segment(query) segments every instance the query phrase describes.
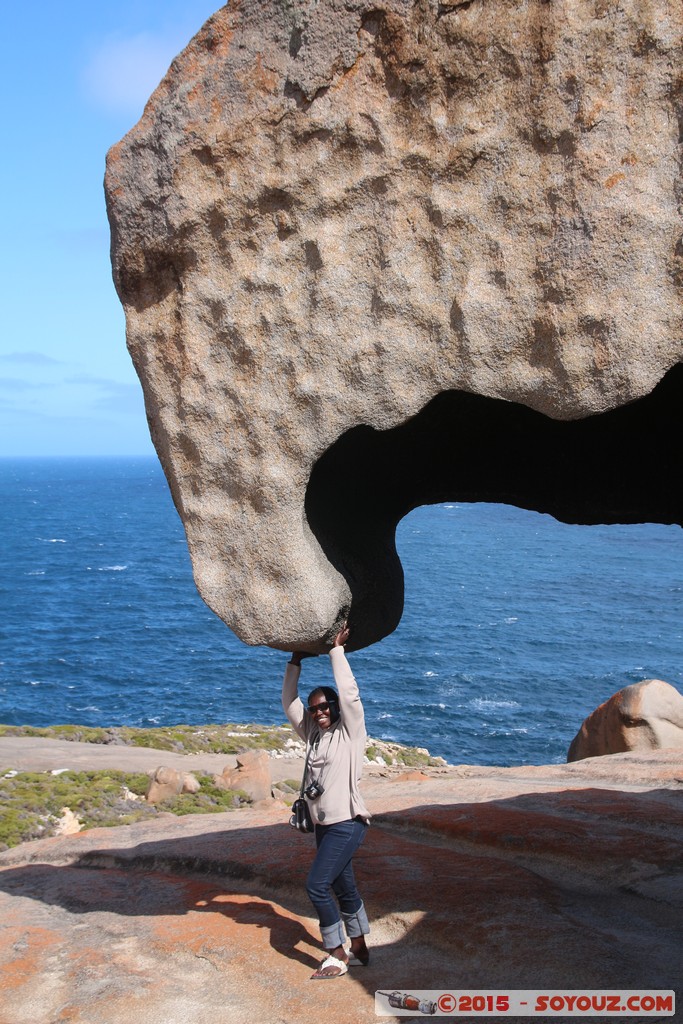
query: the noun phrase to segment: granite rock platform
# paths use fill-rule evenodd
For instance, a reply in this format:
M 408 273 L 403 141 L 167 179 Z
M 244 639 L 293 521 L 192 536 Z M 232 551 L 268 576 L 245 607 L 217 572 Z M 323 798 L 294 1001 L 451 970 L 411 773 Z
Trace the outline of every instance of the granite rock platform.
M 679 750 L 591 758 L 574 764 L 509 768 L 461 766 L 413 771 L 369 768 L 363 789 L 375 818 L 354 863 L 371 921 L 371 964 L 330 982 L 308 980 L 320 957 L 319 935 L 303 886 L 314 841 L 289 829 L 287 808 L 279 802 L 220 814 L 172 817 L 28 843 L 0 854 L 0 1023 L 5 1024 L 253 1024 L 311 1024 L 326 1020 L 363 1024 L 375 1021 L 374 990 L 449 989 L 676 989 L 681 1003 L 683 928 L 683 766 Z

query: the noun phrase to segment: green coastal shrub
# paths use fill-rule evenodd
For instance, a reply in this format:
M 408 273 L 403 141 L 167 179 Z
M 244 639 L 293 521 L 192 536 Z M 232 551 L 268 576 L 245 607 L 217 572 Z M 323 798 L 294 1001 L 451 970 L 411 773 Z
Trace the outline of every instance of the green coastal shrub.
M 226 791 L 215 786 L 211 775 L 197 774 L 201 789 L 195 794 L 183 794 L 155 805 L 131 798 L 127 792 L 143 798 L 149 785 L 149 777 L 144 773 L 127 773 L 119 771 L 70 771 L 54 774 L 47 772 L 3 772 L 0 776 L 0 849 L 15 846 L 22 842 L 54 835 L 64 807 L 68 807 L 76 816 L 84 828 L 116 826 L 153 818 L 163 811 L 181 815 L 227 811 L 250 802 L 248 795 L 240 790 Z
M 410 767 L 423 767 L 429 765 L 432 761 L 429 755 L 417 750 L 414 748 L 402 748 L 394 752 L 394 757 L 396 762 Z
M 132 815 L 135 821 L 150 815 L 145 804 L 126 799 L 126 789 L 143 796 L 148 784 L 147 776 L 139 773 L 66 771 L 58 774 L 36 772 L 4 773 L 0 780 L 0 843 L 7 847 L 32 839 L 53 835 L 63 807 L 69 807 L 86 828 L 101 825 L 118 824 L 123 814 Z
M 96 727 L 73 725 L 59 725 L 48 727 L 16 726 L 0 725 L 0 736 L 22 736 L 61 739 L 80 742 L 87 742 L 101 744 L 112 742 L 112 730 Z
M 241 790 L 225 790 L 214 785 L 212 776 L 197 774 L 197 778 L 201 788 L 196 794 L 182 794 L 157 804 L 158 810 L 170 811 L 179 816 L 202 813 L 214 813 L 232 809 L 241 805 L 251 802 L 247 794 Z
M 183 726 L 149 729 L 135 729 L 123 727 L 116 730 L 125 743 L 136 746 L 177 752 L 200 753 L 236 754 L 252 749 L 281 750 L 292 735 L 288 726 L 228 725 L 210 725 L 198 727 Z
M 183 725 L 145 729 L 122 726 L 106 728 L 98 728 L 74 725 L 62 725 L 43 727 L 0 725 L 0 736 L 25 736 L 51 738 L 101 744 L 115 743 L 172 752 L 234 754 L 253 749 L 282 750 L 294 733 L 288 725 L 270 726 L 251 724 L 211 724 L 204 726 L 187 726 Z
M 41 837 L 45 832 L 47 826 L 44 820 L 37 814 L 11 807 L 0 807 L 0 850 L 18 845 L 22 842 Z

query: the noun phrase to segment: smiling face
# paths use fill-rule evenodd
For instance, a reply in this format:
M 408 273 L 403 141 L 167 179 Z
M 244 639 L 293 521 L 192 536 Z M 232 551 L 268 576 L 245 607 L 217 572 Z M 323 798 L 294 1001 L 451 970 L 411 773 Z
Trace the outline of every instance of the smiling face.
M 325 730 L 329 729 L 332 723 L 330 705 L 322 691 L 313 693 L 309 699 L 308 708 L 308 712 L 321 730 Z

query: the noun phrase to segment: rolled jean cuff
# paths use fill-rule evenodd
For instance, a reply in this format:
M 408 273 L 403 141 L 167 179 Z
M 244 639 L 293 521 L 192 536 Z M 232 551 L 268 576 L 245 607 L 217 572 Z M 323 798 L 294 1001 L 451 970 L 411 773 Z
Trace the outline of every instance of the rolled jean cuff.
M 354 913 L 344 913 L 342 910 L 342 917 L 346 928 L 346 932 L 349 938 L 359 937 L 366 934 L 369 934 L 370 930 L 369 922 L 367 916 L 363 903 L 360 906 Z
M 325 949 L 334 949 L 339 946 L 343 946 L 346 938 L 341 920 L 339 920 L 333 924 L 326 926 L 321 925 L 322 944 Z

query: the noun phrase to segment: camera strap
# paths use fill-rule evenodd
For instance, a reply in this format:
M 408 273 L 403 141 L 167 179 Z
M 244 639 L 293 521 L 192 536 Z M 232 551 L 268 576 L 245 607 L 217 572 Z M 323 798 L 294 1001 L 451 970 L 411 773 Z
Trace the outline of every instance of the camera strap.
M 323 758 L 323 762 L 320 768 L 317 780 L 321 785 L 326 774 L 326 770 L 328 766 L 328 757 L 334 735 L 336 731 L 334 726 L 326 731 L 325 735 L 328 741 L 326 751 L 321 755 Z M 310 746 L 317 751 L 319 746 L 322 746 L 323 735 L 318 728 L 315 740 Z M 306 765 L 304 775 L 304 779 L 306 778 L 307 764 Z
M 306 754 L 300 789 L 300 798 L 303 800 L 309 761 L 312 749 L 312 744 L 307 741 L 306 748 Z

